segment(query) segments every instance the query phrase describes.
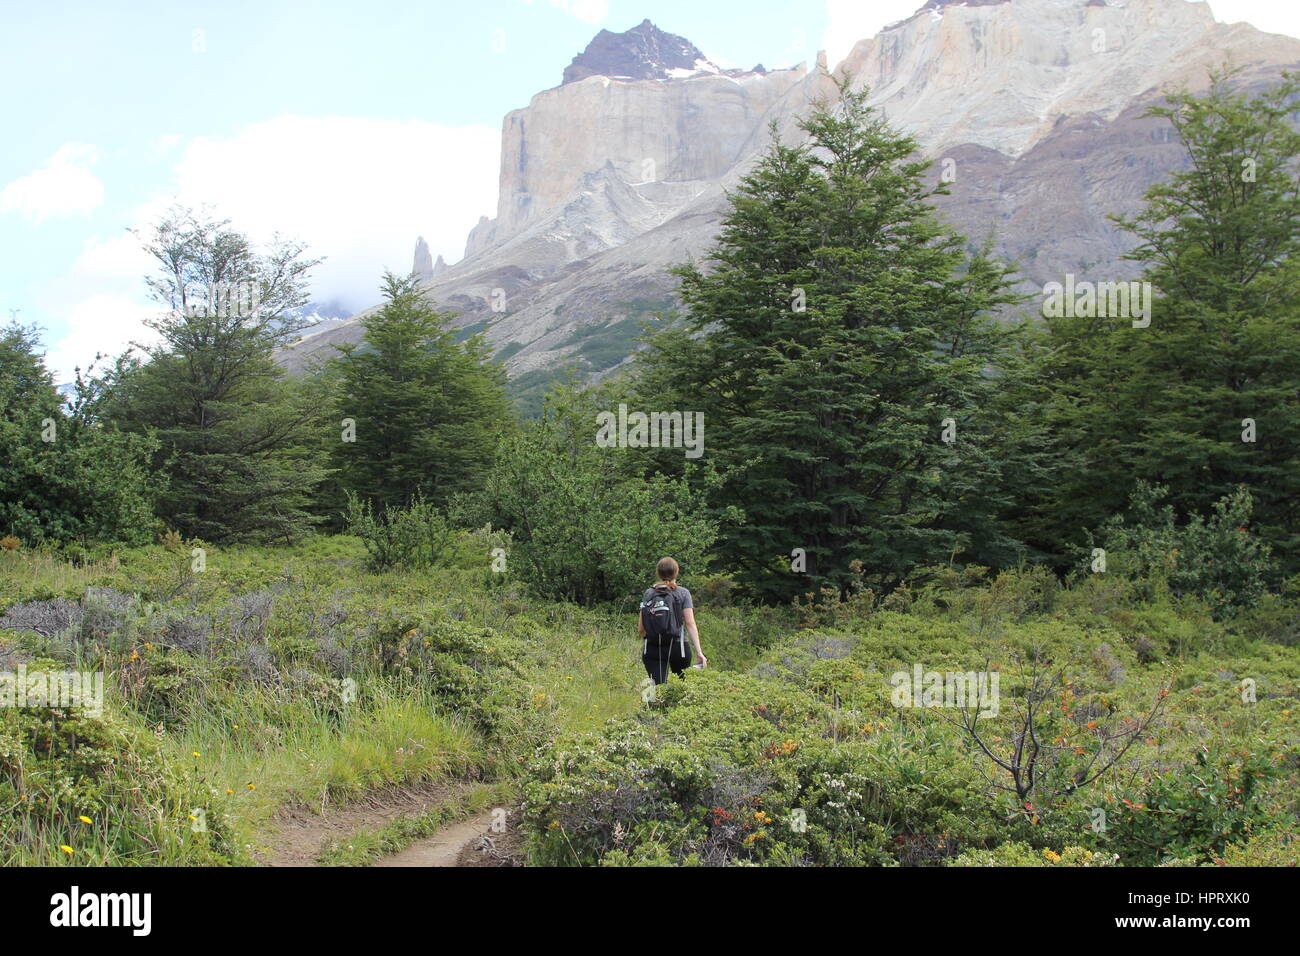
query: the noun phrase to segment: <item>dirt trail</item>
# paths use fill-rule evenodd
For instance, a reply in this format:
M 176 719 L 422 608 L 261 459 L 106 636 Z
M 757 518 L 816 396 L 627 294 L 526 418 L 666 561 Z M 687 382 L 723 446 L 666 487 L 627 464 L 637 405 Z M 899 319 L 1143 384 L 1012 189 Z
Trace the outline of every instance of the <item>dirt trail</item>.
M 465 851 L 473 849 L 490 830 L 492 819 L 491 811 L 474 818 L 447 826 L 429 838 L 415 842 L 405 849 L 374 864 L 380 867 L 454 867 L 460 865 L 460 858 Z
M 274 818 L 268 846 L 259 856 L 269 866 L 312 866 L 331 838 L 343 839 L 361 829 L 378 827 L 400 817 L 415 816 L 426 813 L 469 788 L 469 784 L 441 781 L 411 786 L 385 788 L 371 792 L 363 799 L 335 807 L 327 807 L 320 814 L 303 807 L 293 807 L 282 811 Z
M 426 784 L 379 789 L 359 800 L 317 812 L 302 806 L 286 808 L 276 815 L 266 839 L 267 845 L 257 856 L 268 866 L 313 866 L 331 840 L 343 841 L 360 830 L 377 828 L 403 817 L 417 817 L 474 789 L 475 783 L 440 781 Z M 522 858 L 522 836 L 512 827 L 505 834 L 491 833 L 492 810 L 452 824 L 371 865 L 404 867 L 519 866 Z

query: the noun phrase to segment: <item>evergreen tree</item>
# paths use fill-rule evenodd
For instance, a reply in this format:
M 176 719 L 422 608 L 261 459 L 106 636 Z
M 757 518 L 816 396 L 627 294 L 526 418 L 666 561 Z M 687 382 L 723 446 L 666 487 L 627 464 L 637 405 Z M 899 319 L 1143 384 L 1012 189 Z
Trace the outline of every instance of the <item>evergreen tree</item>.
M 159 343 L 146 349 L 149 361 L 121 365 L 104 406 L 107 419 L 123 429 L 154 434 L 159 442 L 158 465 L 171 479 L 159 502 L 159 514 L 167 524 L 186 535 L 213 542 L 266 537 L 289 538 L 308 529 L 313 520 L 306 510 L 314 488 L 326 474 L 322 463 L 310 448 L 308 429 L 312 411 L 272 358 L 274 352 L 294 339 L 305 323 L 290 316 L 305 303 L 307 274 L 320 260 L 304 259 L 304 247 L 277 239 L 266 254 L 258 254 L 247 237 L 230 229 L 228 221 L 214 221 L 185 210 L 174 210 L 154 231 L 145 246 L 160 268 L 148 281 L 154 297 L 169 310 L 148 324 L 158 333 Z
M 1049 545 L 1059 551 L 1121 510 L 1140 479 L 1164 486 L 1177 516 L 1209 515 L 1214 504 L 1242 487 L 1250 492 L 1262 535 L 1291 574 L 1300 569 L 1300 392 L 1300 192 L 1296 189 L 1300 136 L 1288 120 L 1300 91 L 1300 77 L 1285 74 L 1283 81 L 1256 96 L 1232 87 L 1233 73 L 1215 74 L 1206 95 L 1175 94 L 1150 114 L 1168 118 L 1189 153 L 1190 167 L 1148 191 L 1144 210 L 1136 218 L 1115 218 L 1139 240 L 1130 257 L 1144 265 L 1143 277 L 1156 291 L 1149 328 L 1135 328 L 1128 317 L 1062 318 L 1049 321 L 1051 349 L 1042 369 L 1043 381 L 1053 383 L 1052 425 L 1077 460 L 1052 497 L 1038 503 Z
M 927 188 L 914 141 L 893 132 L 846 83 L 837 109 L 818 107 L 802 125 L 810 141 L 791 147 L 777 141 L 736 191 L 708 272 L 693 264 L 679 269 L 688 317 L 682 328 L 655 336 L 644 361 L 643 399 L 706 413 L 706 456 L 726 477 L 714 504 L 743 508 L 745 521 L 724 528 L 720 548 L 726 564 L 764 594 L 783 598 L 825 583 L 845 588 L 856 579 L 849 562 L 860 559 L 873 586 L 892 588 L 915 566 L 962 555 L 1015 552 L 991 518 L 1002 506 L 1001 466 L 988 439 L 991 423 L 981 409 L 995 384 L 989 373 L 1005 348 L 1005 334 L 987 314 L 1010 300 L 1006 271 L 981 253 L 967 254 L 961 237 L 935 219 L 930 200 L 946 187 Z M 807 577 L 792 573 L 793 550 L 804 549 Z
M 441 507 L 453 494 L 480 486 L 498 440 L 511 422 L 503 369 L 490 360 L 490 349 L 480 335 L 458 344 L 447 326 L 449 318 L 430 307 L 414 278 L 385 275 L 383 285 L 385 305 L 364 321 L 365 335 L 361 345 L 339 347 L 343 353 L 337 360 L 339 422 L 350 419 L 352 432 L 336 444 L 337 481 L 344 493 L 352 492 L 381 510 L 405 506 L 419 497 Z

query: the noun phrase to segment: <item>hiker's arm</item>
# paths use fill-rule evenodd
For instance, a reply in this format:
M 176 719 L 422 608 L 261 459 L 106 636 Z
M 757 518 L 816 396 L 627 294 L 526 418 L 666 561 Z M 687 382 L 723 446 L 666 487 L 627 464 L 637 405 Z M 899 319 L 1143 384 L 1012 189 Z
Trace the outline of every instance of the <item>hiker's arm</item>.
M 701 648 L 700 643 L 697 625 L 695 620 L 693 608 L 683 608 L 683 621 L 688 632 L 691 636 L 695 651 L 702 665 L 707 666 L 708 661 Z
M 638 613 L 637 624 L 637 628 L 639 636 L 645 637 L 646 633 L 644 623 L 639 614 Z

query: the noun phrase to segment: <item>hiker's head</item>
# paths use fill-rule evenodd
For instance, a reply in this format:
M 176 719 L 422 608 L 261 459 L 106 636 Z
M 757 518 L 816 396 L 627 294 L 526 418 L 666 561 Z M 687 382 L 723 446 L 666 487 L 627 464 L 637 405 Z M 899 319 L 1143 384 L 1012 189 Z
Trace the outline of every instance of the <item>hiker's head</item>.
M 667 584 L 671 590 L 676 588 L 676 579 L 679 573 L 679 565 L 672 557 L 664 557 L 659 560 L 656 566 L 656 571 L 659 581 Z

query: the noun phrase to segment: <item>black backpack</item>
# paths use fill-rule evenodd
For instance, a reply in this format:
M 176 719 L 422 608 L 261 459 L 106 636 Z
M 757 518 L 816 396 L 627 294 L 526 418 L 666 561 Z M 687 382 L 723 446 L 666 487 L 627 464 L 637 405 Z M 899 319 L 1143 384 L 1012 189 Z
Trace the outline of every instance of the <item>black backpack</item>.
M 659 639 L 665 637 L 677 637 L 678 629 L 671 593 L 666 589 L 655 588 L 647 600 L 641 603 L 641 621 L 648 639 Z

